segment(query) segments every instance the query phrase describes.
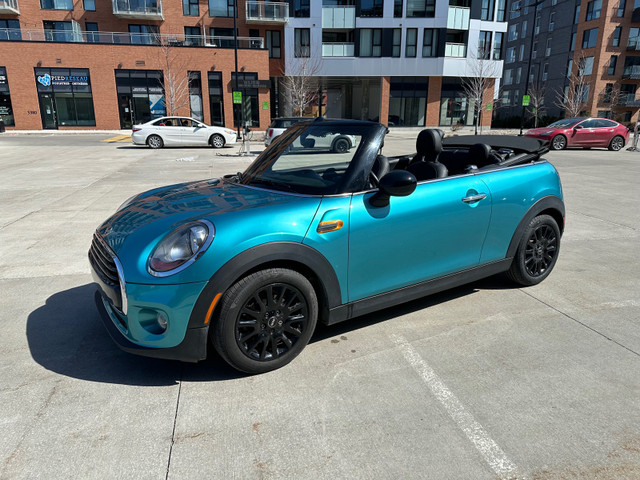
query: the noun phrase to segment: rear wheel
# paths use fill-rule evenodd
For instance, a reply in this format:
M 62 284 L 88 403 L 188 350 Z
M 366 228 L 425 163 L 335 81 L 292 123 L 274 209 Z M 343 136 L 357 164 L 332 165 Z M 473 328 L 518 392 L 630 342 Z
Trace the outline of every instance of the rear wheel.
M 608 147 L 609 150 L 613 151 L 617 151 L 621 150 L 624 146 L 624 138 L 620 136 L 615 136 L 611 141 Z
M 148 146 L 154 149 L 162 148 L 164 145 L 163 141 L 161 137 L 157 135 L 151 135 L 147 138 L 147 142 Z
M 512 281 L 524 286 L 531 286 L 539 283 L 549 275 L 556 263 L 560 245 L 560 230 L 554 218 L 548 215 L 539 215 L 532 219 L 525 231 L 519 244 L 511 266 L 507 274 Z
M 253 273 L 235 283 L 223 296 L 219 314 L 212 330 L 213 342 L 218 353 L 235 369 L 252 374 L 261 373 L 277 369 L 289 363 L 302 351 L 309 341 L 316 325 L 318 313 L 318 303 L 316 294 L 312 285 L 303 275 L 293 270 L 278 268 L 273 268 Z
M 567 140 L 565 136 L 560 134 L 561 135 L 557 135 L 552 139 L 551 144 L 551 148 L 554 150 L 561 150 L 567 147 Z
M 345 153 L 350 149 L 351 145 L 350 141 L 346 138 L 337 138 L 333 143 L 332 147 L 332 151 L 338 153 Z
M 225 144 L 225 142 L 224 137 L 218 134 L 214 134 L 210 139 L 210 145 L 215 148 L 222 148 Z

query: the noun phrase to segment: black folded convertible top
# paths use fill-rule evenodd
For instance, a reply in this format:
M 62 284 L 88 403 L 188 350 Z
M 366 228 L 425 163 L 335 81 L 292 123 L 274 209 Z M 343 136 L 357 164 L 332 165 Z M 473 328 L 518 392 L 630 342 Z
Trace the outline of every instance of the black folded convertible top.
M 507 148 L 526 153 L 533 153 L 542 154 L 548 151 L 548 142 L 546 141 L 534 138 L 521 136 L 497 135 L 465 135 L 461 136 L 449 137 L 443 139 L 443 147 L 467 147 L 479 143 L 489 145 L 492 149 L 497 150 L 501 148 Z

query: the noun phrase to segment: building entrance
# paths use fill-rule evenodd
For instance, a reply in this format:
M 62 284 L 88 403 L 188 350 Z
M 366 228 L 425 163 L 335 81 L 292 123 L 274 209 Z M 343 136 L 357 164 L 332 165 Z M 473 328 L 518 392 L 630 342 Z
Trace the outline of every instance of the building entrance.
M 53 98 L 52 94 L 40 94 L 40 110 L 42 117 L 42 123 L 44 129 L 57 129 L 58 127 L 56 115 Z

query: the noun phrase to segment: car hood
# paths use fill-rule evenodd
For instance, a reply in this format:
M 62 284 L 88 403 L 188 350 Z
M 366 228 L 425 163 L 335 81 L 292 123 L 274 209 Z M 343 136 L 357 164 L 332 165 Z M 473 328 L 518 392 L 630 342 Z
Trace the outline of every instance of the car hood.
M 287 210 L 294 203 L 310 203 L 317 205 L 320 199 L 303 198 L 271 191 L 244 186 L 220 179 L 192 182 L 164 187 L 144 192 L 136 197 L 124 208 L 117 212 L 98 227 L 97 231 L 106 241 L 118 257 L 124 249 L 132 247 L 134 242 L 147 244 L 161 238 L 175 228 L 188 222 L 205 218 L 211 221 L 217 227 L 221 217 L 242 212 L 254 212 L 262 209 Z
M 541 128 L 536 128 L 528 130 L 525 135 L 539 135 L 543 133 L 555 131 L 556 129 L 552 127 L 539 127 Z

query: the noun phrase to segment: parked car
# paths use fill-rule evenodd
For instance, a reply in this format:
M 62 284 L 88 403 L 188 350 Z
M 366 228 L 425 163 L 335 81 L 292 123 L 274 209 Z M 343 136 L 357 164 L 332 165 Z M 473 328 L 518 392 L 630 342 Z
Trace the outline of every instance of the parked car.
M 207 125 L 195 119 L 188 117 L 162 117 L 142 124 L 134 125 L 132 129 L 132 142 L 137 145 L 147 145 L 152 148 L 161 148 L 165 146 L 189 146 L 210 145 L 215 148 L 221 148 L 227 145 L 236 143 L 236 131 L 227 128 Z
M 601 147 L 614 151 L 622 149 L 629 139 L 629 131 L 627 127 L 609 119 L 599 118 L 586 118 L 581 117 L 558 120 L 547 127 L 531 129 L 524 135 L 530 137 L 537 138 L 549 141 L 552 149 L 561 150 L 567 147 L 582 147 L 586 148 Z
M 310 118 L 300 117 L 283 117 L 273 119 L 266 132 L 264 142 L 265 146 L 269 146 L 272 141 L 283 133 L 288 128 L 297 123 L 301 121 L 308 121 Z
M 97 285 L 96 302 L 107 330 L 119 346 L 130 353 L 195 362 L 207 357 L 207 338 L 230 365 L 243 372 L 260 373 L 284 366 L 300 353 L 307 344 L 318 321 L 329 325 L 505 271 L 517 285 L 536 285 L 550 274 L 558 257 L 565 213 L 560 179 L 554 167 L 542 158 L 547 143 L 526 137 L 480 136 L 448 138 L 443 149 L 440 132 L 426 128 L 418 135 L 415 154 L 388 158 L 380 153 L 387 127 L 375 122 L 317 120 L 293 125 L 278 141 L 266 148 L 244 172 L 224 177 L 157 188 L 129 199 L 97 229 L 88 255 Z M 331 136 L 354 137 L 354 148 L 342 153 L 301 144 Z

